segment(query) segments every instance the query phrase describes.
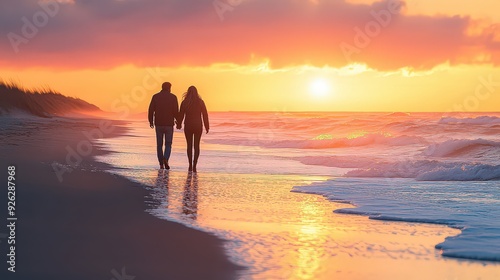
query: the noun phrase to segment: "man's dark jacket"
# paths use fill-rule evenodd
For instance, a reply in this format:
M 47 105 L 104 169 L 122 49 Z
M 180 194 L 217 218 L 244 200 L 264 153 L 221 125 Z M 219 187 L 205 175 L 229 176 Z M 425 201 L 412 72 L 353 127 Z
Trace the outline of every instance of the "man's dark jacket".
M 162 90 L 158 93 L 153 96 L 149 107 L 148 114 L 149 123 L 153 125 L 153 119 L 156 126 L 174 126 L 174 120 L 177 116 L 179 111 L 177 97 L 173 94 Z

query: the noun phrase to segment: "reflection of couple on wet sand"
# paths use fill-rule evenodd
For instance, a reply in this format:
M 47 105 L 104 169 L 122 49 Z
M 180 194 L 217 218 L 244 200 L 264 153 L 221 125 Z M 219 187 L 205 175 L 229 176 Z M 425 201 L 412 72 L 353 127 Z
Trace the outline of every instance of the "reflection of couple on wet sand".
M 209 123 L 207 110 L 204 102 L 199 95 L 196 87 L 190 86 L 183 96 L 183 100 L 179 109 L 177 97 L 171 93 L 171 85 L 168 81 L 162 84 L 162 90 L 153 96 L 148 111 L 148 118 L 151 128 L 156 128 L 157 150 L 157 155 L 160 166 L 160 169 L 170 169 L 169 162 L 173 137 L 173 127 L 175 121 L 177 129 L 181 129 L 183 120 L 184 120 L 184 132 L 187 144 L 187 154 L 189 162 L 189 171 L 196 172 L 198 160 L 200 153 L 200 141 L 204 126 L 207 133 L 209 132 Z M 165 140 L 165 148 L 163 151 L 163 143 Z M 193 148 L 194 150 L 194 159 L 193 156 Z
M 198 204 L 198 175 L 190 171 L 187 176 L 182 195 L 182 214 L 194 220 L 198 219 L 197 218 Z M 165 192 L 165 208 L 169 208 L 169 186 L 170 182 L 169 173 L 165 173 L 163 170 L 158 170 L 158 175 L 155 186 L 164 190 Z

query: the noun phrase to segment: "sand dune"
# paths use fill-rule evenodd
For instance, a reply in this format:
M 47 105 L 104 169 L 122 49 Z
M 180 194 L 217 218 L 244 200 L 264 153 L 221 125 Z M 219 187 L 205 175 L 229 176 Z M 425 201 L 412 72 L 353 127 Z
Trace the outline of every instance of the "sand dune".
M 41 117 L 48 117 L 60 115 L 64 115 L 69 113 L 88 112 L 100 112 L 101 110 L 96 106 L 80 99 L 66 96 L 49 89 L 35 90 L 27 90 L 15 84 L 0 83 L 0 115 L 7 115 L 19 112 L 26 113 Z

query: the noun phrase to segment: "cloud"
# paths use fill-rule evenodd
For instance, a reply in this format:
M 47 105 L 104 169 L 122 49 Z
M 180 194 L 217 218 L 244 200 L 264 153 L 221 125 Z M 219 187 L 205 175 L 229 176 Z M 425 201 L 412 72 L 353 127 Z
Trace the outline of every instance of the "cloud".
M 482 34 L 470 35 L 467 30 L 473 23 L 468 17 L 451 17 L 411 16 L 404 14 L 405 5 L 394 0 L 386 0 L 368 5 L 348 3 L 342 0 L 215 0 L 186 1 L 182 0 L 76 0 L 50 5 L 56 13 L 51 16 L 37 1 L 21 0 L 7 0 L 0 3 L 0 65 L 19 68 L 38 66 L 60 69 L 83 68 L 95 68 L 104 69 L 126 64 L 174 67 L 183 65 L 205 66 L 217 63 L 247 64 L 255 57 L 267 58 L 273 68 L 306 64 L 322 66 L 342 67 L 350 63 L 364 63 L 372 68 L 380 70 L 391 70 L 407 67 L 417 69 L 428 69 L 443 63 L 500 63 L 498 29 L 486 28 Z M 401 12 L 394 8 L 401 7 Z

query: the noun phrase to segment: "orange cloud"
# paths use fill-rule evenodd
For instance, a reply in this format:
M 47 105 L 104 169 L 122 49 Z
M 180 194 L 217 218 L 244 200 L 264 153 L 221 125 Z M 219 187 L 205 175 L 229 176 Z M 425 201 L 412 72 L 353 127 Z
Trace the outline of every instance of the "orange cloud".
M 365 63 L 372 68 L 380 70 L 392 70 L 404 67 L 419 69 L 428 69 L 445 62 L 454 63 L 500 63 L 498 29 L 486 28 L 478 34 L 470 34 L 469 30 L 474 24 L 470 18 L 442 16 L 438 17 L 408 15 L 404 13 L 405 3 L 394 0 L 386 0 L 368 5 L 347 3 L 343 0 L 294 1 L 284 0 L 269 1 L 265 0 L 232 1 L 226 0 L 187 1 L 183 0 L 76 0 L 72 2 L 56 3 L 46 9 L 36 1 L 22 0 L 7 0 L 0 3 L 0 33 L 4 39 L 0 43 L 0 64 L 5 67 L 23 68 L 28 67 L 46 67 L 60 69 L 89 68 L 102 69 L 124 65 L 177 67 L 182 65 L 205 66 L 217 63 L 248 64 L 254 56 L 268 58 L 271 66 L 277 68 L 292 65 L 308 64 L 318 66 L 341 67 L 353 62 Z

